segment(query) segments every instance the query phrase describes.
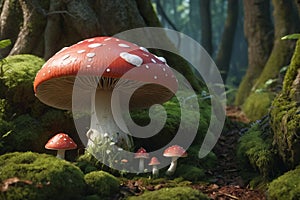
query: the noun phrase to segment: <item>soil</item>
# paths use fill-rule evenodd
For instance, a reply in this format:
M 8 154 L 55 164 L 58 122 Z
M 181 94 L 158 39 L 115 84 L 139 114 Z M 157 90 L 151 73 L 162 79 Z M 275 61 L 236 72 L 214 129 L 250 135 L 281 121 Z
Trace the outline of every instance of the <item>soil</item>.
M 231 127 L 225 127 L 229 130 L 222 133 L 216 145 L 213 150 L 218 158 L 218 166 L 212 171 L 207 172 L 213 177 L 215 177 L 210 184 L 197 184 L 191 183 L 189 187 L 199 190 L 208 196 L 211 200 L 265 200 L 266 198 L 264 191 L 250 189 L 239 174 L 238 165 L 236 157 L 236 150 L 237 144 L 243 130 L 239 126 L 235 126 L 235 122 L 239 122 L 248 123 L 250 122 L 241 110 L 240 108 L 235 107 L 231 106 L 226 108 L 227 115 L 233 122 Z M 122 189 L 122 193 L 127 193 L 127 195 L 138 195 L 142 194 L 144 190 L 150 190 L 148 191 L 158 190 L 164 187 L 168 187 L 168 184 L 163 182 L 159 184 L 155 185 L 148 185 L 143 182 L 139 180 L 137 181 L 129 180 L 123 184 Z

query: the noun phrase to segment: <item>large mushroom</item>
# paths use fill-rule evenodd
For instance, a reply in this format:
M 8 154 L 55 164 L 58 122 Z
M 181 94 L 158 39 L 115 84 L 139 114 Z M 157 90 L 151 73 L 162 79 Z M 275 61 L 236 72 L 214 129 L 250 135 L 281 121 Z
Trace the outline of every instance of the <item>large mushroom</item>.
M 121 117 L 116 120 L 113 116 L 111 98 L 116 85 L 124 82 L 128 88 L 132 88 L 139 82 L 144 84 L 136 90 L 130 99 L 130 107 L 148 107 L 154 104 L 160 104 L 165 102 L 173 96 L 177 89 L 177 80 L 172 70 L 166 63 L 165 59 L 154 55 L 148 52 L 148 50 L 135 44 L 113 37 L 96 37 L 81 41 L 69 47 L 65 47 L 47 61 L 37 74 L 34 83 L 34 89 L 36 97 L 41 101 L 46 104 L 59 109 L 72 110 L 72 96 L 74 88 L 78 86 L 75 83 L 78 78 L 82 78 L 80 86 L 89 98 L 89 109 L 91 121 L 90 124 L 90 129 L 96 131 L 90 131 L 89 134 L 88 144 L 98 138 L 101 140 L 106 132 L 119 146 L 130 148 L 132 144 L 127 132 L 118 126 L 126 127 L 126 124 Z M 123 76 L 129 71 L 134 72 L 127 76 L 123 81 Z
M 177 159 L 180 157 L 187 157 L 187 153 L 186 152 L 181 146 L 177 145 L 174 145 L 169 147 L 164 151 L 163 156 L 167 157 L 171 157 L 171 162 L 170 166 L 166 172 L 167 175 L 173 175 L 175 172 L 177 165 Z
M 57 158 L 64 159 L 65 159 L 65 151 L 68 150 L 76 149 L 77 148 L 77 144 L 73 141 L 74 140 L 67 135 L 68 134 L 62 133 L 58 133 L 49 140 L 45 146 L 46 149 L 55 150 L 57 150 Z

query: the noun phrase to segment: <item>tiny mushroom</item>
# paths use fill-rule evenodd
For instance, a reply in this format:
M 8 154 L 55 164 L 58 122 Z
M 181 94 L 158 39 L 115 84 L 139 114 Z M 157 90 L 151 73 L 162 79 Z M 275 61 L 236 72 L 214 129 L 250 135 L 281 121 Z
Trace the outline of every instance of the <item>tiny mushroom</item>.
M 149 165 L 152 166 L 152 173 L 153 177 L 157 177 L 159 173 L 159 171 L 157 167 L 160 163 L 158 159 L 156 158 L 158 157 L 152 157 L 150 162 Z
M 171 175 L 175 172 L 177 164 L 177 159 L 180 157 L 187 157 L 187 153 L 186 152 L 181 146 L 177 145 L 174 145 L 169 147 L 164 151 L 163 156 L 167 157 L 171 157 L 172 158 L 170 166 L 166 172 L 167 175 Z
M 67 134 L 63 133 L 58 133 L 60 134 L 57 134 L 50 139 L 45 146 L 46 149 L 55 150 L 57 150 L 57 158 L 64 159 L 65 157 L 65 151 L 68 150 L 75 149 L 77 148 L 77 144 L 74 142 L 72 138 L 70 138 Z
M 126 124 L 123 118 L 118 119 L 117 124 L 112 112 L 112 107 L 119 108 L 112 101 L 113 90 L 121 85 L 125 88 L 120 93 L 129 88 L 138 87 L 130 99 L 130 108 L 135 107 L 149 107 L 154 104 L 160 104 L 166 102 L 176 93 L 178 86 L 178 81 L 172 70 L 167 64 L 164 58 L 156 56 L 148 51 L 147 49 L 127 41 L 112 37 L 96 37 L 81 41 L 69 47 L 64 48 L 58 52 L 46 62 L 36 75 L 34 83 L 34 91 L 37 98 L 44 103 L 56 108 L 68 110 L 72 110 L 74 96 L 73 91 L 77 89 L 81 89 L 83 94 L 79 96 L 84 100 L 81 101 L 82 106 L 87 106 L 87 112 L 90 112 L 90 129 L 97 130 L 90 132 L 88 143 L 91 143 L 94 139 L 98 138 L 102 139 L 104 133 L 108 133 L 111 138 L 120 146 L 128 149 L 132 147 L 132 143 L 129 137 L 128 129 L 126 129 Z M 129 76 L 125 76 L 127 72 L 131 72 Z
M 134 158 L 137 159 L 139 159 L 139 171 L 137 172 L 142 173 L 144 172 L 144 159 L 148 159 L 149 157 L 149 155 L 145 149 L 141 147 L 142 148 L 139 148 L 135 154 Z

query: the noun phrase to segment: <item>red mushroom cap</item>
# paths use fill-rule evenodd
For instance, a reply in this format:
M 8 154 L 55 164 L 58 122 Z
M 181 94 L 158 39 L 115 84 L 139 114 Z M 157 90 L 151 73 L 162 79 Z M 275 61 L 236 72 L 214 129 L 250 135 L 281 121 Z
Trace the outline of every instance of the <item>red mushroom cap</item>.
M 147 107 L 155 103 L 162 103 L 170 99 L 177 90 L 177 80 L 171 68 L 166 63 L 164 58 L 156 56 L 150 53 L 144 48 L 123 40 L 111 37 L 96 37 L 81 41 L 69 47 L 64 48 L 58 52 L 46 62 L 37 74 L 34 83 L 34 90 L 37 97 L 44 103 L 56 108 L 71 110 L 72 106 L 72 95 L 74 82 L 77 75 L 118 80 L 130 70 L 131 71 L 125 79 L 133 82 L 137 81 L 148 84 L 138 89 L 132 97 L 132 104 L 138 107 Z M 113 89 L 117 81 L 109 81 L 113 85 L 109 86 Z
M 149 158 L 149 155 L 145 149 L 141 147 L 140 149 L 137 149 L 139 150 L 135 153 L 135 157 L 133 158 L 145 158 L 145 159 Z
M 180 146 L 178 145 L 174 145 L 169 147 L 164 151 L 163 155 L 166 157 L 186 157 L 187 155 L 186 151 Z
M 152 157 L 150 162 L 149 165 L 159 165 L 160 163 L 157 158 L 158 157 Z
M 68 135 L 64 133 L 60 133 L 58 134 L 57 134 L 50 139 L 45 146 L 46 149 L 57 150 L 66 150 L 75 149 L 77 148 L 77 144 L 73 141 L 73 139 L 68 136 Z

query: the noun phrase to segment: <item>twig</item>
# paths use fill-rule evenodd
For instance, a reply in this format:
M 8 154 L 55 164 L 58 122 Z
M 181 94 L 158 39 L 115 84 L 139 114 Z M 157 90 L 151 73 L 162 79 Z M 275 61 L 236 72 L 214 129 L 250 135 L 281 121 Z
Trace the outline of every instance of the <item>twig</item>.
M 233 195 L 226 193 L 218 191 L 220 192 L 217 192 L 221 195 L 223 195 L 235 200 L 239 200 L 239 198 Z

